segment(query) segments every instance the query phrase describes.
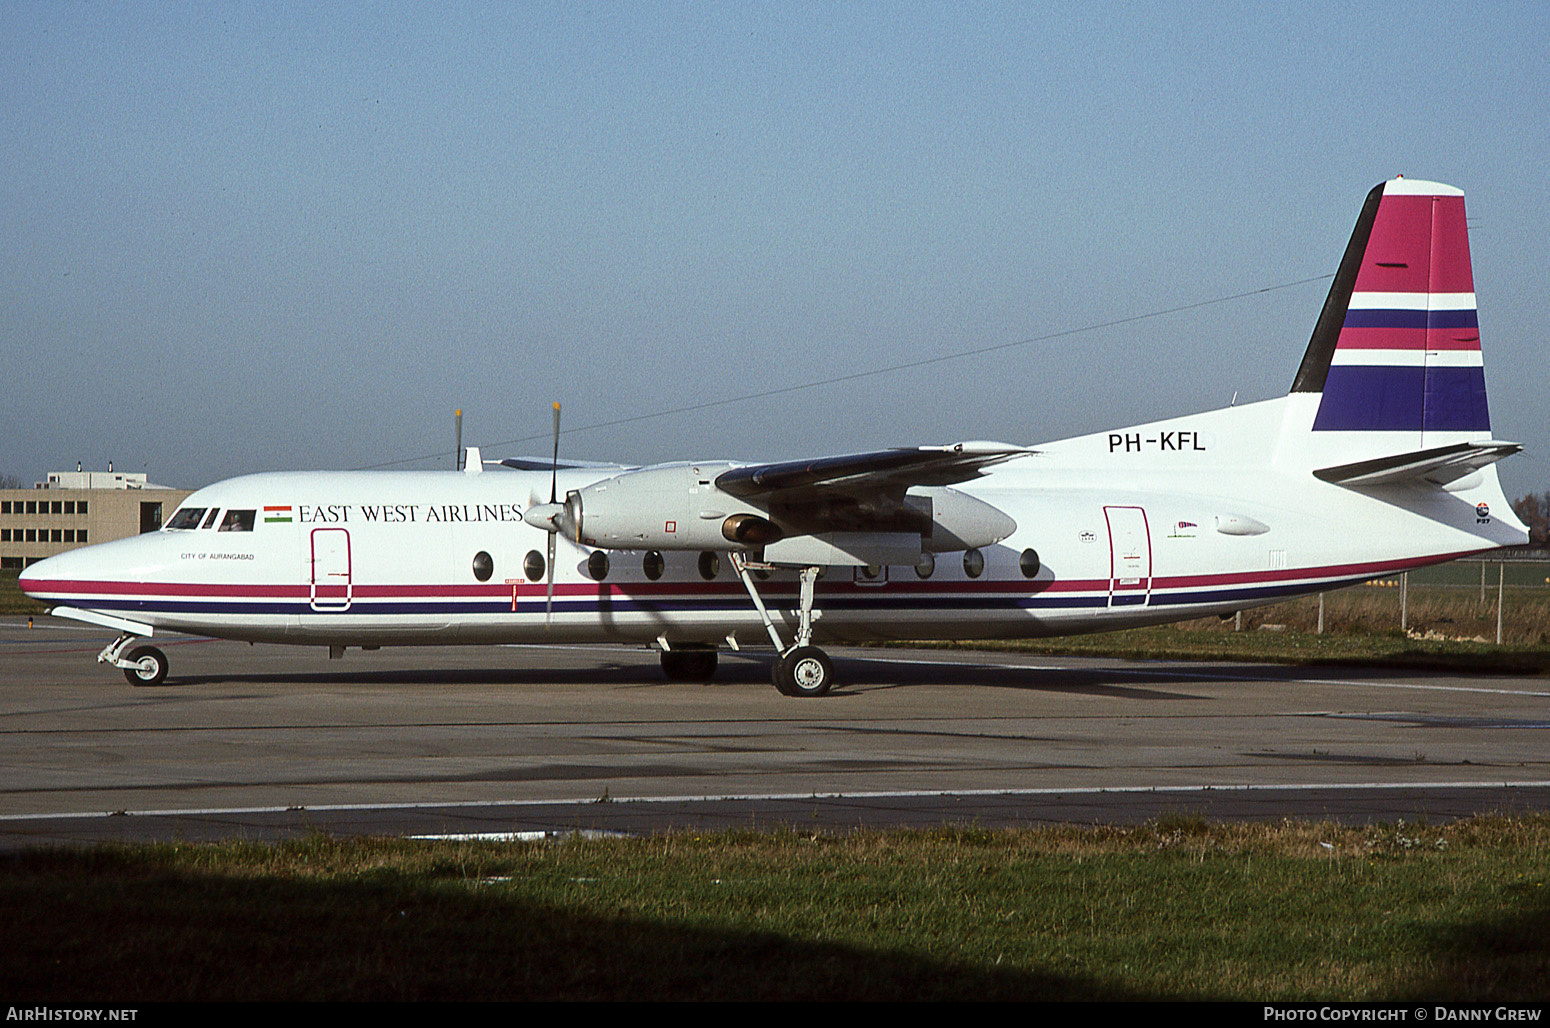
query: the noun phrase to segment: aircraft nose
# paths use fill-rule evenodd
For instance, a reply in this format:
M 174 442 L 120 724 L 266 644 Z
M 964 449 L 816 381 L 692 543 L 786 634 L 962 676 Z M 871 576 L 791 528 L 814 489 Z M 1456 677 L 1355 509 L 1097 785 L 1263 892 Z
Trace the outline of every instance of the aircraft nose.
M 74 603 L 84 589 L 106 581 L 136 581 L 156 572 L 166 563 L 163 548 L 156 545 L 151 536 L 137 536 L 69 551 L 36 562 L 25 569 L 19 578 L 19 587 L 27 596 L 46 602 Z
M 71 551 L 35 562 L 23 570 L 18 580 L 20 590 L 29 597 L 42 600 L 51 599 L 50 593 L 52 586 L 61 581 L 81 577 L 77 572 L 81 563 L 77 555 L 81 551 Z
M 56 558 L 47 558 L 30 565 L 22 571 L 18 579 L 19 588 L 26 595 L 33 598 L 38 598 L 39 583 L 45 580 L 51 573 L 49 566 Z

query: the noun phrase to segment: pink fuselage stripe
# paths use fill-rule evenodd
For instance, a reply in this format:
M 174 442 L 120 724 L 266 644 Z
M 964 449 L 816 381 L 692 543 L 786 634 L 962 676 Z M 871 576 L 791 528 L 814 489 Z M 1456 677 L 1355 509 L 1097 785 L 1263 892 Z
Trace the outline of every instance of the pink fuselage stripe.
M 1482 552 L 1473 550 L 1434 556 L 1279 570 L 1154 577 L 1150 584 L 1154 591 L 1181 588 L 1307 582 L 1377 577 Z M 307 585 L 189 583 L 185 584 L 51 580 L 27 583 L 29 592 L 59 596 L 121 595 L 145 597 L 217 597 L 229 599 L 282 598 L 306 599 L 311 594 Z M 888 583 L 895 593 L 1037 594 L 1047 592 L 1108 592 L 1109 579 L 966 581 L 914 581 L 903 579 Z M 729 595 L 742 593 L 740 584 L 719 582 L 679 583 L 576 583 L 555 585 L 556 596 L 636 598 Z M 543 583 L 507 583 L 482 585 L 355 585 L 353 594 L 355 599 L 455 598 L 510 597 L 515 587 L 524 598 L 545 594 Z M 821 592 L 862 595 L 878 587 L 846 581 L 829 583 Z M 775 596 L 796 593 L 797 584 L 789 582 L 763 586 L 760 592 Z

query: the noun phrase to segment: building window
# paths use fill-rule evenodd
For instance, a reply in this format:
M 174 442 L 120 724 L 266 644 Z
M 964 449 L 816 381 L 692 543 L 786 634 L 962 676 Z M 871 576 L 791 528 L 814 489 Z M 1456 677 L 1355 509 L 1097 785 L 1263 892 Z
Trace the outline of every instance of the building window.
M 0 529 L 0 542 L 11 542 L 11 529 Z
M 0 501 L 0 513 L 7 514 L 12 513 L 11 506 L 12 506 L 11 501 Z
M 88 502 L 83 500 L 77 502 L 77 514 L 85 516 L 88 512 Z
M 26 509 L 25 513 L 30 514 L 37 514 L 37 501 L 26 501 Z
M 64 532 L 64 541 L 67 543 L 74 543 L 76 532 L 74 529 L 66 529 Z
M 63 501 L 56 500 L 51 502 L 51 513 L 56 514 L 63 514 Z
M 55 542 L 62 542 L 63 538 L 62 529 L 56 528 L 51 530 L 50 535 L 50 541 Z
M 64 501 L 64 513 L 67 515 L 73 515 L 75 512 L 75 501 Z
M 36 542 L 36 530 L 27 528 L 25 542 Z
M 88 534 L 86 529 L 80 529 L 77 533 L 77 542 L 85 544 L 88 541 L 87 536 Z

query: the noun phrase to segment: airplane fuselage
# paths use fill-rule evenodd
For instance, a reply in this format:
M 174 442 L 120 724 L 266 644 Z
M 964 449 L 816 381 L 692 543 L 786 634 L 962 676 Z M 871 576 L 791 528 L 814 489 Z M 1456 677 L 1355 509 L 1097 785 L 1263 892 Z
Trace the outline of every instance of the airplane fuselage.
M 1098 631 L 1229 612 L 1518 542 L 1522 538 L 1492 475 L 1471 487 L 1353 490 L 1311 478 L 1305 453 L 1284 468 L 1263 460 L 1265 436 L 1284 420 L 1293 397 L 1051 443 L 956 488 L 1008 514 L 1017 529 L 995 546 L 926 556 L 916 566 L 828 567 L 817 585 L 815 639 L 831 642 L 923 638 L 992 639 Z M 201 512 L 193 523 L 51 559 L 49 577 L 27 585 L 34 596 L 168 630 L 255 641 L 341 646 L 585 641 L 716 645 L 764 643 L 766 631 L 725 551 L 595 549 L 558 539 L 551 611 L 545 554 L 549 534 L 522 519 L 549 489 L 549 473 L 498 470 L 474 475 L 458 472 L 274 473 L 237 478 L 198 490 L 180 510 Z M 778 623 L 794 625 L 798 575 L 775 568 L 757 586 Z M 561 470 L 559 493 L 599 481 L 608 472 Z

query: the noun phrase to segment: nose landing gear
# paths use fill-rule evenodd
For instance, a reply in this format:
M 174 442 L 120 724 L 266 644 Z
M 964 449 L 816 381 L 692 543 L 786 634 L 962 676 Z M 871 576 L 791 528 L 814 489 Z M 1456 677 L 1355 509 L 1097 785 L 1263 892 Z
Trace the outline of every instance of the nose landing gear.
M 99 654 L 98 661 L 108 663 L 123 670 L 126 680 L 133 686 L 158 686 L 164 682 L 168 674 L 169 666 L 165 653 L 155 646 L 141 646 L 130 649 L 127 655 L 122 652 L 140 636 L 125 634 L 120 636 Z

